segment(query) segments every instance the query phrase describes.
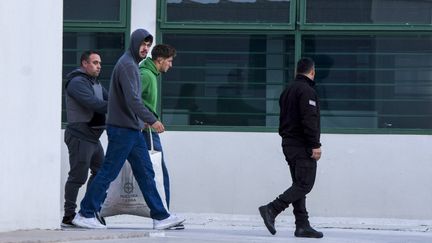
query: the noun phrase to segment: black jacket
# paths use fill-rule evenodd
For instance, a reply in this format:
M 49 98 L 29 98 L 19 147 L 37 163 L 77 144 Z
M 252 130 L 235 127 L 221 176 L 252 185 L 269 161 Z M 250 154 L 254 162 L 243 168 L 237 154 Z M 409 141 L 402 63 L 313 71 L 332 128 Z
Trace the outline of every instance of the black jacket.
M 280 118 L 279 133 L 282 138 L 282 146 L 302 146 L 308 148 L 318 148 L 321 146 L 320 139 L 320 113 L 319 102 L 317 94 L 313 87 L 316 83 L 314 81 L 303 75 L 297 75 L 293 83 L 283 91 L 279 99 L 280 111 Z

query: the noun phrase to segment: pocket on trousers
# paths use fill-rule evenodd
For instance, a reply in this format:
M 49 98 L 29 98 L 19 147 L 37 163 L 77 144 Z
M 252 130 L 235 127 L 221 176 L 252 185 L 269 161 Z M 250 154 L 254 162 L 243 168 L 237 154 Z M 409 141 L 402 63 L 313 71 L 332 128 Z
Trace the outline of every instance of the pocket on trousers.
M 317 163 L 314 159 L 310 158 L 308 159 L 302 159 L 297 161 L 297 165 L 301 166 L 299 167 L 311 168 L 315 168 L 317 167 Z
M 304 147 L 290 146 L 284 146 L 283 148 L 283 152 L 285 156 L 286 161 L 291 164 L 292 163 L 297 163 L 297 161 L 302 160 L 307 160 L 308 156 L 309 157 L 305 152 L 305 148 Z
M 311 189 L 315 181 L 316 175 L 316 165 L 315 167 L 311 166 L 304 166 L 304 164 L 302 165 L 297 165 L 296 172 L 296 178 L 299 183 Z

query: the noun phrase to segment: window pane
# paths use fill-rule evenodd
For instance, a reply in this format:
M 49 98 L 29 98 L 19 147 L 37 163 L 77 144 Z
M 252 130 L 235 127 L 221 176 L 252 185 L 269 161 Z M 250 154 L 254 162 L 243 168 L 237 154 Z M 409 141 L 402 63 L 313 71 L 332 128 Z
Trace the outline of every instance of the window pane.
M 290 0 L 280 0 L 276 1 L 268 0 L 253 1 L 249 0 L 167 0 L 167 22 L 182 22 L 186 21 L 201 22 L 209 22 L 213 21 L 224 22 L 269 23 L 290 23 Z
M 66 75 L 73 70 L 80 66 L 80 58 L 83 51 L 88 50 L 95 50 L 99 52 L 101 56 L 102 66 L 101 72 L 99 76 L 99 81 L 108 89 L 111 73 L 114 66 L 118 59 L 124 53 L 125 40 L 125 36 L 123 32 L 119 33 L 106 33 L 84 32 L 63 32 L 63 85 L 66 81 Z M 64 98 L 63 101 L 63 113 L 62 120 L 66 122 Z M 64 97 L 64 91 L 63 93 L 63 99 Z
M 205 125 L 228 126 L 258 126 L 277 127 L 279 110 L 278 101 L 279 95 L 287 80 L 293 77 L 294 41 L 292 36 L 280 35 L 237 35 L 163 34 L 163 42 L 174 46 L 179 52 L 174 60 L 173 69 L 162 76 L 162 111 L 164 124 L 173 125 Z
M 120 21 L 120 0 L 65 0 L 63 1 L 64 7 L 64 21 L 113 21 L 117 22 Z
M 322 120 L 322 127 L 329 128 L 387 128 L 432 129 L 432 36 L 428 35 L 404 36 L 373 35 L 363 36 L 330 36 L 308 35 L 303 38 L 304 48 L 304 54 L 313 58 L 316 62 L 317 74 L 316 78 L 318 91 L 321 98 Z
M 357 0 L 353 1 L 339 0 L 306 0 L 306 23 L 351 23 L 374 24 L 431 24 L 432 1 L 428 0 L 396 0 Z

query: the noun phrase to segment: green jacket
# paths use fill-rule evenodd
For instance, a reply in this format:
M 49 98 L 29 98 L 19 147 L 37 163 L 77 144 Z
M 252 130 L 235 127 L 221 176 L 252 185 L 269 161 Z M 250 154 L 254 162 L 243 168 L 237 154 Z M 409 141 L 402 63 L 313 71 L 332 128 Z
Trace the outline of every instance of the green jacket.
M 157 77 L 160 73 L 156 68 L 155 64 L 151 58 L 147 57 L 144 61 L 141 62 L 139 66 L 140 72 L 140 77 L 142 86 L 142 90 L 141 97 L 144 104 L 151 112 L 158 116 L 156 110 L 157 106 L 158 92 L 157 81 Z

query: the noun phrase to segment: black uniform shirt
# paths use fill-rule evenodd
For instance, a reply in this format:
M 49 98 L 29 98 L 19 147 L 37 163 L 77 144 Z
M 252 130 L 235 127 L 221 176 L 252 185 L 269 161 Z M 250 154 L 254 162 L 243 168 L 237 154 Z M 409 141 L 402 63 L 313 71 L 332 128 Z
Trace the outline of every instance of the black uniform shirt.
M 320 111 L 318 97 L 316 92 L 313 87 L 316 83 L 314 81 L 303 75 L 297 75 L 293 83 L 283 91 L 279 99 L 280 111 L 280 116 L 279 133 L 283 140 L 282 145 L 301 146 L 309 148 L 318 148 L 321 146 L 320 139 Z

